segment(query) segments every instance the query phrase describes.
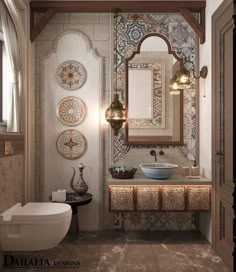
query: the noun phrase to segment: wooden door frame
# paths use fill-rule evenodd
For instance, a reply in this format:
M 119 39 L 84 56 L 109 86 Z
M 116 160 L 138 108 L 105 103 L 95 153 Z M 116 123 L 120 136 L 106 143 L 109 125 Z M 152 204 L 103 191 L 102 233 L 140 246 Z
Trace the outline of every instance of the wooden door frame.
M 212 245 L 215 250 L 216 248 L 216 237 L 217 233 L 216 228 L 216 200 L 217 202 L 216 195 L 216 184 L 215 182 L 216 178 L 215 173 L 216 169 L 215 164 L 217 159 L 215 155 L 217 150 L 215 133 L 216 127 L 216 119 L 215 115 L 216 109 L 216 92 L 215 94 L 216 86 L 216 82 L 217 80 L 216 75 L 216 71 L 218 63 L 217 64 L 216 47 L 216 22 L 219 17 L 225 9 L 226 10 L 234 1 L 234 15 L 235 13 L 235 1 L 231 0 L 226 0 L 222 2 L 222 3 L 215 12 L 212 17 L 212 133 L 212 178 L 213 182 L 212 187 Z M 236 197 L 235 179 L 235 175 L 234 176 L 234 215 L 236 212 L 235 210 L 236 206 L 236 202 L 235 195 Z M 234 237 L 234 267 L 236 267 L 235 252 L 235 244 L 236 240 Z M 236 222 L 234 218 L 234 233 L 235 235 Z M 234 106 L 233 110 L 233 114 L 236 115 L 236 109 Z M 235 47 L 234 49 L 234 68 L 235 66 Z M 236 120 L 234 120 L 234 130 L 236 127 Z M 234 161 L 234 173 L 236 175 L 235 166 L 235 160 Z M 236 86 L 235 81 L 235 76 L 234 79 L 234 91 Z M 236 152 L 233 153 L 235 158 Z M 234 152 L 235 151 L 236 147 L 234 146 Z M 235 25 L 234 27 L 234 34 L 235 32 Z M 234 95 L 234 102 L 236 98 Z M 235 17 L 234 20 L 235 23 Z
M 233 149 L 233 178 L 234 182 L 233 203 L 234 216 L 233 225 L 233 232 L 234 250 L 233 254 L 234 258 L 234 270 L 236 267 L 236 144 L 234 144 Z M 234 3 L 234 17 L 233 15 L 234 23 L 233 42 L 233 70 L 235 75 L 236 71 L 236 6 Z M 233 110 L 233 135 L 236 135 L 236 111 L 236 107 L 234 107 Z M 233 98 L 233 105 L 235 105 L 236 101 L 236 94 L 235 96 L 236 88 L 236 78 L 234 75 L 233 81 L 233 89 L 234 93 Z

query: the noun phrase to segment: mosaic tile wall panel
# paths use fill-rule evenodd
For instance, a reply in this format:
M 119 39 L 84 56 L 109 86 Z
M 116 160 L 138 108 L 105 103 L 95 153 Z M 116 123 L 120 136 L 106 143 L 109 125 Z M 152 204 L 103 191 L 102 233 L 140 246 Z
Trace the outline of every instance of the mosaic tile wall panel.
M 188 186 L 188 209 L 191 210 L 210 210 L 210 194 L 211 190 L 209 186 L 201 187 L 192 186 Z
M 155 186 L 137 186 L 137 210 L 159 210 L 160 208 L 160 193 L 159 195 L 160 190 L 159 187 Z
M 66 158 L 69 159 L 73 160 L 81 157 L 85 152 L 87 148 L 87 142 L 85 138 L 79 131 L 71 129 L 63 131 L 63 132 L 58 136 L 56 144 L 57 149 L 60 154 L 61 155 Z
M 134 198 L 133 187 L 131 186 L 112 186 L 110 189 L 110 206 L 111 210 L 127 210 L 125 211 L 133 210 L 134 208 Z
M 114 223 L 113 227 L 116 229 L 123 229 L 128 231 L 149 230 L 147 231 L 166 230 L 197 230 L 197 213 L 181 212 L 176 213 L 172 212 L 123 212 L 121 213 L 119 212 L 114 213 L 114 214 Z
M 162 209 L 165 210 L 180 210 L 180 211 L 185 209 L 185 190 L 183 186 L 163 186 L 162 189 Z
M 68 96 L 70 97 L 66 97 L 59 102 L 56 110 L 57 116 L 62 123 L 69 126 L 75 126 L 83 122 L 86 114 L 86 108 L 84 103 L 80 98 L 72 96 Z
M 118 58 L 117 64 L 114 64 L 114 82 L 116 79 L 115 77 L 117 73 L 118 90 L 122 102 L 124 102 L 125 92 L 125 57 L 130 56 L 132 52 L 136 49 L 139 42 L 146 34 L 153 33 L 158 33 L 166 37 L 170 42 L 172 48 L 180 58 L 184 54 L 187 59 L 195 62 L 197 59 L 197 41 L 198 41 L 194 32 L 181 15 L 170 14 L 120 14 L 118 17 L 118 26 L 117 49 L 116 46 L 116 41 L 114 41 L 114 52 L 116 51 Z M 187 158 L 191 160 L 198 159 L 198 118 L 198 109 L 195 90 L 195 81 L 192 79 L 192 88 L 184 93 L 184 146 L 179 147 Z M 138 146 L 126 147 L 124 141 L 124 132 L 122 132 L 119 137 L 113 137 L 113 161 L 116 162 L 125 157 L 130 148 L 145 148 L 145 146 Z M 113 22 L 113 28 L 116 32 L 116 26 Z

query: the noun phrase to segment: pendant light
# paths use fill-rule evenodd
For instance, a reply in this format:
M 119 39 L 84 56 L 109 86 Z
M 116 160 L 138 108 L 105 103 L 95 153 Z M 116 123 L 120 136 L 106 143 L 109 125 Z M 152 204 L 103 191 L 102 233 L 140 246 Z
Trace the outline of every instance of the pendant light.
M 119 131 L 126 120 L 126 110 L 123 106 L 121 102 L 119 100 L 119 96 L 117 92 L 118 87 L 117 80 L 117 64 L 118 60 L 117 53 L 117 46 L 118 40 L 117 42 L 118 36 L 117 32 L 118 26 L 118 9 L 114 9 L 115 27 L 116 25 L 115 32 L 115 68 L 115 77 L 116 75 L 115 82 L 115 90 L 114 99 L 108 109 L 106 109 L 105 113 L 105 117 L 106 121 L 110 123 L 111 127 L 114 131 L 114 135 L 117 136 Z

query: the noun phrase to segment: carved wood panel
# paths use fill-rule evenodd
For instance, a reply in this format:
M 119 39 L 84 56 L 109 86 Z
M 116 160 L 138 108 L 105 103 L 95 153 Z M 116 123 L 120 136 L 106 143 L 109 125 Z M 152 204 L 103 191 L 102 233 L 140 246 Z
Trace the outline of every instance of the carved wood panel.
M 211 206 L 210 204 L 211 198 L 211 185 L 203 185 L 199 186 L 193 185 L 175 185 L 177 186 L 169 185 L 109 185 L 109 205 L 110 211 L 209 211 Z
M 196 210 L 209 211 L 210 209 L 210 205 L 211 191 L 209 187 L 208 188 L 204 188 L 197 186 L 189 186 L 188 189 L 188 208 L 186 209 L 194 211 Z

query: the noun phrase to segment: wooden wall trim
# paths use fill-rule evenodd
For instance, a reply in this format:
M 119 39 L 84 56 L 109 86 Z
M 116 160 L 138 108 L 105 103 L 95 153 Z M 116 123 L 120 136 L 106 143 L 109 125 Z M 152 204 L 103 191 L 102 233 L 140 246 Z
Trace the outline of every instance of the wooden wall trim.
M 30 37 L 31 40 L 35 40 L 36 38 L 56 13 L 56 9 L 54 8 L 48 8 L 44 14 L 36 24 L 35 26 L 32 18 L 30 21 L 31 26 Z M 34 18 L 34 16 L 32 17 Z
M 24 140 L 24 136 L 23 134 L 13 133 L 3 133 L 1 134 L 0 132 L 0 141 L 20 141 Z
M 233 257 L 233 264 L 234 270 L 236 267 L 236 146 L 234 143 L 233 150 L 233 180 L 234 184 L 233 199 L 233 209 L 234 213 L 233 226 L 233 240 L 234 244 Z M 236 5 L 234 0 L 234 12 L 233 18 L 234 22 L 233 37 L 233 70 L 235 73 L 236 67 L 236 20 Z M 234 106 L 233 109 L 233 137 L 235 137 L 236 133 L 236 107 Z M 235 93 L 236 87 L 236 79 L 234 75 L 233 80 L 233 89 Z M 233 95 L 233 106 L 236 102 L 236 95 Z
M 193 15 L 189 9 L 185 8 L 182 8 L 179 10 L 181 14 L 190 25 L 197 34 L 198 35 L 200 39 L 200 43 L 203 44 L 205 41 L 205 22 L 203 18 L 204 16 L 200 16 L 200 24 L 198 21 Z
M 204 9 L 206 5 L 206 1 L 135 1 L 137 2 L 129 1 L 31 1 L 30 4 L 31 10 L 39 12 L 43 12 L 49 8 L 56 8 L 58 12 L 112 12 L 116 8 L 120 9 L 122 13 L 123 12 L 178 12 L 180 8 L 188 8 L 192 12 L 200 12 L 203 7 Z

